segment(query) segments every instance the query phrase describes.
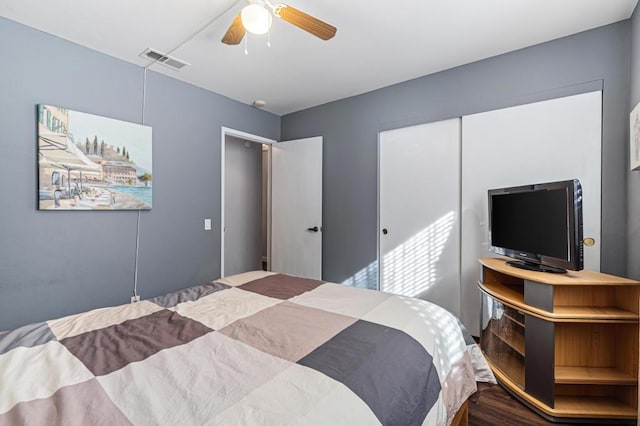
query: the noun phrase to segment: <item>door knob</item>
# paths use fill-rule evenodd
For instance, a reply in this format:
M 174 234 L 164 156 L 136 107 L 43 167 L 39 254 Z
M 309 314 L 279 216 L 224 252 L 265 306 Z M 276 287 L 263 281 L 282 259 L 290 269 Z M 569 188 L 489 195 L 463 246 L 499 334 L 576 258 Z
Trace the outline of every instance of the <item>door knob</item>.
M 383 234 L 386 235 L 388 234 L 388 231 L 385 227 L 382 231 Z
M 319 228 L 316 226 L 312 228 L 307 228 L 307 231 L 318 232 Z

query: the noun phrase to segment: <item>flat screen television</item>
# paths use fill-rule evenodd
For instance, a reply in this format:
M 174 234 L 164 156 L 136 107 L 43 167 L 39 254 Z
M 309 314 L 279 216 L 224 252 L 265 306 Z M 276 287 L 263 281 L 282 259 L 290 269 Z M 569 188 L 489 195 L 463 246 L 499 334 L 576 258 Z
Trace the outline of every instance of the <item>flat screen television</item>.
M 583 269 L 583 233 L 582 210 L 582 189 L 578 179 L 564 181 L 488 190 L 489 232 L 489 245 L 492 252 L 516 259 L 507 263 L 513 266 L 525 269 L 549 272 L 564 273 L 567 269 L 579 271 Z

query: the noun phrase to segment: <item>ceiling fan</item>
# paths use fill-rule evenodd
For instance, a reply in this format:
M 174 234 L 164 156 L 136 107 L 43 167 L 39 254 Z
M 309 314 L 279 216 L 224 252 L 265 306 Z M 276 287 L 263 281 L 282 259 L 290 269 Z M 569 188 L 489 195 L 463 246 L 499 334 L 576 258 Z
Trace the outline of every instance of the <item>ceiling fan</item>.
M 323 40 L 330 40 L 335 34 L 337 29 L 333 26 L 299 10 L 282 3 L 273 5 L 267 0 L 249 0 L 249 4 L 240 11 L 223 37 L 221 42 L 230 45 L 236 45 L 240 43 L 244 37 L 247 31 L 256 34 L 265 34 L 270 28 L 273 15 L 304 30 L 317 37 Z

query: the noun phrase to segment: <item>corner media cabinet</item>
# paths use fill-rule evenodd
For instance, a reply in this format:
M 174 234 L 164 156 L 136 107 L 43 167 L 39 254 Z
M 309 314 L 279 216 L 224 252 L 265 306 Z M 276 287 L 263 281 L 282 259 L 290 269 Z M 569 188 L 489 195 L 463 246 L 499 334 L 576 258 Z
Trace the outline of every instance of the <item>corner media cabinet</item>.
M 566 274 L 553 274 L 521 270 L 507 265 L 505 259 L 481 258 L 481 278 L 478 283 L 482 300 L 480 345 L 499 382 L 511 393 L 550 421 L 625 423 L 636 424 L 638 408 L 639 303 L 640 282 L 592 271 L 571 271 Z

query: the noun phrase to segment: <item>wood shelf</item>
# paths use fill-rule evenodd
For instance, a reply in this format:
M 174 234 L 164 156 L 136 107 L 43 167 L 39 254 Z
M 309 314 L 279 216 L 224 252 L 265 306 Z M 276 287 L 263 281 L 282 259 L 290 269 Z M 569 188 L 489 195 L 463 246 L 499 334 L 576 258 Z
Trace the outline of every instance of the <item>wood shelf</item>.
M 510 335 L 505 335 L 492 328 L 491 333 L 499 339 L 508 346 L 524 357 L 525 355 L 525 345 L 524 336 L 517 333 L 513 333 Z
M 562 417 L 596 418 L 619 419 L 634 419 L 637 415 L 637 409 L 626 404 L 612 397 L 570 396 L 557 396 L 555 402 L 555 407 L 549 410 L 549 414 Z
M 614 319 L 618 320 L 639 321 L 639 314 L 615 307 L 591 307 L 569 306 L 555 306 L 553 314 L 558 317 L 575 318 Z
M 500 382 L 506 385 L 508 389 L 518 397 L 545 414 L 557 418 L 582 418 L 605 419 L 617 419 L 624 420 L 637 418 L 637 409 L 613 397 L 575 396 L 557 396 L 555 400 L 555 406 L 551 407 L 527 393 L 519 386 L 514 381 L 510 373 L 501 369 L 488 359 L 488 362 Z
M 612 367 L 569 367 L 555 366 L 555 382 L 559 384 L 596 384 L 629 385 L 637 385 L 638 382 L 637 377 Z
M 614 420 L 624 423 L 637 421 L 638 415 L 638 385 L 640 329 L 640 282 L 591 271 L 570 272 L 566 274 L 552 274 L 518 269 L 507 265 L 504 259 L 488 258 L 481 259 L 482 273 L 478 286 L 482 295 L 481 324 L 483 324 L 480 345 L 499 382 L 538 413 L 554 421 L 585 422 Z
M 487 359 L 488 363 L 494 371 L 494 373 L 497 368 L 500 372 L 500 374 L 510 378 L 511 382 L 520 389 L 523 389 L 525 384 L 525 375 L 523 362 L 510 355 L 506 354 L 502 354 L 498 360 Z
M 524 328 L 526 326 L 520 320 L 513 317 L 505 313 L 504 316 L 504 317 L 508 319 L 519 326 Z
M 554 312 L 550 312 L 527 305 L 524 301 L 524 294 L 514 290 L 513 286 L 506 285 L 499 283 L 484 283 L 479 281 L 478 285 L 480 289 L 506 305 L 510 307 L 539 318 L 555 322 L 603 322 L 607 323 L 612 322 L 618 323 L 631 322 L 639 322 L 640 316 L 636 313 L 614 307 L 561 306 L 556 306 Z
M 584 286 L 593 285 L 597 286 L 604 285 L 608 286 L 612 285 L 621 286 L 637 286 L 639 282 L 630 279 L 588 270 L 576 271 L 569 271 L 565 274 L 554 274 L 525 270 L 506 265 L 505 261 L 513 259 L 499 258 L 482 258 L 478 261 L 483 265 L 494 270 L 499 270 L 511 276 L 523 279 L 556 286 L 570 285 L 577 285 Z
M 485 291 L 498 299 L 502 302 L 519 310 L 527 306 L 524 303 L 524 294 L 514 288 L 514 286 L 507 285 L 500 283 L 485 283 L 481 281 L 478 281 L 478 286 Z

